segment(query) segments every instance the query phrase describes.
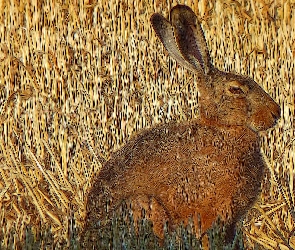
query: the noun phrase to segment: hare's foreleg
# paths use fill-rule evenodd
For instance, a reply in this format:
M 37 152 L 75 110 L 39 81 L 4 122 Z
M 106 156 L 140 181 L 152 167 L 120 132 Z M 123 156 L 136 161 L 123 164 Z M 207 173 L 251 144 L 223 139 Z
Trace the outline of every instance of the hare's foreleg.
M 153 230 L 156 236 L 162 239 L 164 238 L 164 226 L 167 221 L 170 222 L 169 214 L 168 213 L 165 208 L 157 199 L 153 197 L 149 197 L 146 195 L 138 195 L 140 196 L 130 197 L 128 200 L 131 206 L 133 213 L 135 224 L 137 224 L 138 220 L 142 218 L 146 218 L 150 220 L 153 224 Z

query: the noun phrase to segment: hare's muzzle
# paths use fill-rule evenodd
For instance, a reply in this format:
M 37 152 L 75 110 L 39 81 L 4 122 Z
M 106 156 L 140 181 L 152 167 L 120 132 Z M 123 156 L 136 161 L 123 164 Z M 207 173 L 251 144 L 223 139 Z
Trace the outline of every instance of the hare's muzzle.
M 255 103 L 253 110 L 252 110 L 248 125 L 255 131 L 264 131 L 274 126 L 281 115 L 281 110 L 279 105 L 272 99 L 268 95 L 268 98 L 264 98 L 262 103 Z

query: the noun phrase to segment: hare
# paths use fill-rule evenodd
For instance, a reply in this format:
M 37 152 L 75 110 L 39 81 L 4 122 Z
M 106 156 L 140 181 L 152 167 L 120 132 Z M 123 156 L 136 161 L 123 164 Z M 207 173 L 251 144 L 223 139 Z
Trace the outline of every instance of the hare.
M 197 226 L 199 220 L 202 233 L 207 231 L 219 216 L 231 229 L 254 203 L 260 191 L 261 182 L 266 165 L 260 151 L 259 131 L 264 131 L 274 126 L 280 117 L 280 106 L 250 77 L 220 71 L 212 65 L 204 34 L 195 14 L 188 6 L 178 5 L 171 9 L 170 22 L 159 14 L 155 13 L 151 18 L 152 25 L 157 35 L 169 53 L 179 64 L 193 72 L 198 80 L 200 115 L 198 119 L 185 122 L 171 122 L 143 130 L 112 155 L 95 178 L 93 185 L 88 196 L 85 232 L 95 229 L 97 222 L 110 218 L 123 201 L 128 202 L 131 206 L 136 221 L 144 208 L 148 217 L 152 221 L 154 233 L 160 238 L 164 238 L 164 223 L 167 222 L 171 230 L 181 223 L 187 224 L 190 217 Z

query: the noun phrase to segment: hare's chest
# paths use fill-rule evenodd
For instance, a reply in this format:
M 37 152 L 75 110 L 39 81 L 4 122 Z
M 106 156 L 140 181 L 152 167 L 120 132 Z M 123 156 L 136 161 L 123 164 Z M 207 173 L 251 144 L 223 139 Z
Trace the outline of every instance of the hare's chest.
M 174 202 L 178 207 L 182 202 L 186 206 L 189 204 L 201 204 L 218 202 L 236 196 L 236 192 L 243 191 L 244 187 L 251 184 L 258 182 L 259 176 L 263 167 L 263 162 L 261 159 L 259 145 L 257 141 L 249 136 L 239 137 L 235 138 L 231 137 L 226 133 L 218 133 L 208 130 L 199 132 L 204 136 L 196 134 L 190 138 L 185 139 L 179 141 L 179 145 L 174 147 L 174 158 L 166 162 L 171 172 L 175 172 L 173 176 L 173 182 L 170 183 L 175 191 L 174 196 Z

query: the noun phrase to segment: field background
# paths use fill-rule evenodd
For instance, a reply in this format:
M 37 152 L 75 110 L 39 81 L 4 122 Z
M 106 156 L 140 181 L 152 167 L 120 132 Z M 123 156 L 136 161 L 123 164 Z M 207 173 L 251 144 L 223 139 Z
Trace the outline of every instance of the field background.
M 275 128 L 261 134 L 262 146 L 269 169 L 265 176 L 262 193 L 257 203 L 244 220 L 244 235 L 247 246 L 251 249 L 256 245 L 264 249 L 295 249 L 294 222 L 294 159 L 295 145 L 294 141 L 295 55 L 295 0 L 289 0 L 225 0 L 175 1 L 155 0 L 105 0 L 91 1 L 11 0 L 0 2 L 0 226 L 3 243 L 8 244 L 8 231 L 15 229 L 18 233 L 13 236 L 15 242 L 24 239 L 26 225 L 32 225 L 34 232 L 49 226 L 57 243 L 67 241 L 73 227 L 80 228 L 83 224 L 86 200 L 92 178 L 112 152 L 116 150 L 140 129 L 172 120 L 180 121 L 194 119 L 198 116 L 197 86 L 192 74 L 181 67 L 169 57 L 151 27 L 149 19 L 155 11 L 167 16 L 171 8 L 178 3 L 187 4 L 196 12 L 202 24 L 214 64 L 220 69 L 250 75 L 282 106 L 282 117 Z

